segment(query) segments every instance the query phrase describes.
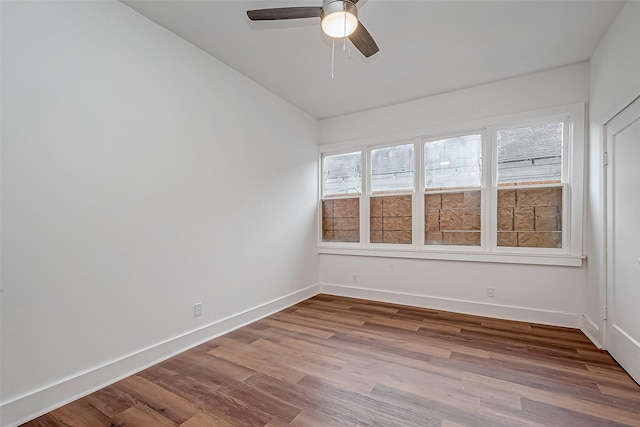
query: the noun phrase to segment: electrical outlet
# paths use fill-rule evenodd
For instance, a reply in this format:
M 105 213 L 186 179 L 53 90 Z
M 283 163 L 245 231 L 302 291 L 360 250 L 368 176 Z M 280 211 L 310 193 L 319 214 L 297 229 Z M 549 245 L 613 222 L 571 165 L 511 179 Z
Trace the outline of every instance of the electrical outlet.
M 354 283 L 358 283 L 359 279 L 358 275 L 357 274 L 353 274 L 352 277 L 352 282 Z
M 202 303 L 198 303 L 194 304 L 194 317 L 198 317 L 202 315 Z
M 495 297 L 495 288 L 493 287 L 488 287 L 487 290 L 487 297 Z

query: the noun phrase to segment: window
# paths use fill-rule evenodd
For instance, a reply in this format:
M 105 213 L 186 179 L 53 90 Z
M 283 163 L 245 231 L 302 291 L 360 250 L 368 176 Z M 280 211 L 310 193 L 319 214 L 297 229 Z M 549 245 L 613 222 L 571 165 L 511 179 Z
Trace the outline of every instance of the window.
M 372 193 L 377 194 L 401 191 L 401 192 L 412 191 L 414 186 L 413 169 L 414 164 L 413 148 L 412 144 L 403 145 L 372 150 L 371 153 L 371 189 Z
M 319 250 L 323 253 L 335 253 L 502 262 L 538 263 L 554 265 L 582 265 L 582 235 L 584 128 L 584 103 L 489 121 L 482 126 L 475 122 L 475 131 L 450 132 L 445 136 L 418 135 L 410 142 L 371 146 L 350 144 L 351 152 L 330 152 L 322 154 L 321 241 Z
M 472 134 L 427 142 L 424 145 L 425 185 L 425 235 L 424 244 L 429 245 L 446 245 L 481 246 L 481 194 L 482 172 L 482 134 Z
M 359 208 L 362 183 L 361 152 L 349 153 L 322 157 L 322 207 L 321 211 L 322 221 L 322 242 L 360 242 L 360 221 Z
M 497 212 L 497 245 L 503 247 L 525 247 L 562 248 L 562 225 L 563 191 L 562 180 L 564 121 L 554 121 L 545 123 L 511 128 L 497 128 Z
M 425 143 L 425 170 L 426 182 L 425 186 L 427 190 L 441 190 L 461 188 L 480 188 L 482 179 L 482 137 L 479 133 L 451 138 L 437 140 Z
M 407 244 L 412 244 L 412 194 L 414 186 L 414 148 L 413 143 L 371 150 L 371 196 L 369 200 L 370 210 L 370 243 Z
M 354 194 L 361 194 L 362 184 L 361 152 L 344 154 L 323 157 L 323 197 L 327 197 Z
M 562 172 L 563 130 L 565 124 L 561 121 L 514 128 L 498 128 L 497 133 L 497 157 L 498 185 L 556 183 L 561 182 Z

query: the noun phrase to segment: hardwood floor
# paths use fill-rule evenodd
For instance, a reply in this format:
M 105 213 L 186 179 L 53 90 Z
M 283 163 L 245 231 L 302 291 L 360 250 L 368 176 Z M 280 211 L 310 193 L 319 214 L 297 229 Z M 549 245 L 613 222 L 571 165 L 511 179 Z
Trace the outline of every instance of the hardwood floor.
M 579 330 L 470 316 L 426 309 L 323 295 L 319 295 L 283 311 L 204 344 L 25 424 L 29 426 L 302 426 L 573 426 L 640 426 L 640 388 L 605 351 L 598 351 Z

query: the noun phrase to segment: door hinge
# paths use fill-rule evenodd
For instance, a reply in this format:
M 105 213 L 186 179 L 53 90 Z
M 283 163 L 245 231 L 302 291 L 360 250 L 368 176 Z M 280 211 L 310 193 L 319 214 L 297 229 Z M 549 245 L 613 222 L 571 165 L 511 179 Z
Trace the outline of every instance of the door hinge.
M 602 159 L 602 162 L 603 166 L 607 166 L 609 161 L 608 152 L 604 152 Z
M 602 310 L 602 318 L 603 320 L 607 320 L 608 318 L 608 309 L 605 307 L 603 307 Z

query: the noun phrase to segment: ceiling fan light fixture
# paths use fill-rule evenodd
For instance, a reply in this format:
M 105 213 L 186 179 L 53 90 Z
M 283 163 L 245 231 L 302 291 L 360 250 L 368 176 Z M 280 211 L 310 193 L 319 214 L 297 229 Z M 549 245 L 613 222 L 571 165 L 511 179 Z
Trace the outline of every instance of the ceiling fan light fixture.
M 321 15 L 321 26 L 324 33 L 333 38 L 342 38 L 351 35 L 356 29 L 358 25 L 357 9 L 354 3 L 347 0 L 343 2 L 339 0 L 324 4 Z
M 323 32 L 334 39 L 343 39 L 345 50 L 347 37 L 354 47 L 367 58 L 377 53 L 379 49 L 376 43 L 358 17 L 357 0 L 322 0 L 322 6 L 313 7 L 309 6 L 298 6 L 247 10 L 247 16 L 252 21 L 263 21 L 284 20 L 308 18 L 320 18 Z

